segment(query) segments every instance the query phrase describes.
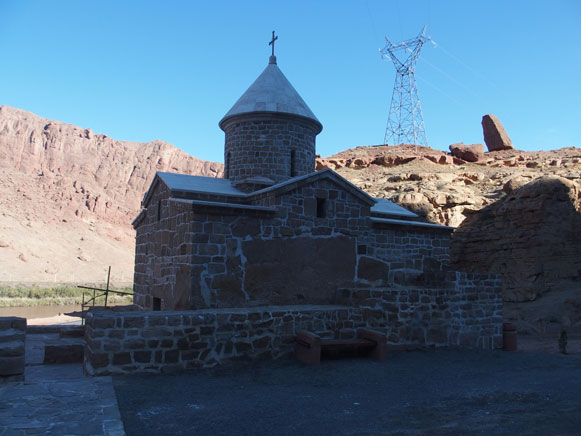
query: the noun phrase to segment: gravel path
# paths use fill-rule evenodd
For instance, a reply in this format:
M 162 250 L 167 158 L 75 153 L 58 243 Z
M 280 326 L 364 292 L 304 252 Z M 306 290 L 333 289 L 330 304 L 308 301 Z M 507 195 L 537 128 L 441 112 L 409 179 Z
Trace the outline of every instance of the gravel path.
M 388 360 L 381 362 L 365 359 L 326 360 L 319 367 L 311 368 L 292 360 L 243 364 L 175 375 L 113 377 L 114 384 L 123 421 L 128 435 L 348 435 L 464 435 L 473 434 L 496 435 L 581 435 L 581 355 L 556 355 L 524 352 L 510 353 L 500 351 L 431 350 L 390 353 Z

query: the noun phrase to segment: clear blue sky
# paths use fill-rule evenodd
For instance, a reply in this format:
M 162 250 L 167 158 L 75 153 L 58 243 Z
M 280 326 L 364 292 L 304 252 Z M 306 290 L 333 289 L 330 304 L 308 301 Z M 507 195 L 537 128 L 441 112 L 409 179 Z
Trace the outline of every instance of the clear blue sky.
M 0 0 L 0 103 L 24 109 L 44 117 L 82 126 L 117 139 L 139 141 L 162 139 L 201 159 L 223 161 L 224 133 L 217 127 L 220 119 L 267 65 L 272 29 L 280 36 L 275 48 L 279 66 L 325 127 L 317 141 L 317 153 L 327 156 L 352 146 L 382 144 L 395 74 L 392 62 L 382 60 L 377 50 L 385 45 L 384 35 L 395 42 L 416 36 L 424 24 L 438 47 L 426 43 L 415 70 L 429 145 L 444 150 L 453 142 L 482 143 L 481 116 L 491 112 L 500 118 L 516 147 L 527 151 L 581 145 L 581 2 L 575 0 L 531 1 L 406 1 L 402 0 L 264 1 L 68 1 Z

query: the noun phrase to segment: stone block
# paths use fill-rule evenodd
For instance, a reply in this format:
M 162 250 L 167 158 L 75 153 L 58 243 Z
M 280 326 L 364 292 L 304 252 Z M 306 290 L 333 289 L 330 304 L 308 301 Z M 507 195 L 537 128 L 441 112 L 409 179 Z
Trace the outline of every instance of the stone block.
M 7 329 L 9 330 L 0 331 L 0 344 L 6 342 L 24 342 L 25 340 L 25 336 L 26 334 L 24 330 L 23 330 Z
M 125 336 L 125 330 L 121 329 L 116 329 L 112 330 L 109 330 L 106 336 L 112 339 L 123 339 Z
M 110 318 L 100 317 L 93 315 L 92 324 L 92 328 L 95 329 L 107 329 L 114 328 L 115 326 L 115 318 Z
M 151 314 L 147 316 L 147 325 L 150 327 L 160 326 L 164 326 L 167 325 L 167 319 L 166 315 L 155 315 Z
M 179 350 L 166 350 L 164 353 L 164 363 L 169 364 L 173 363 L 177 363 L 179 360 Z
M 151 328 L 147 328 L 143 329 L 141 336 L 146 339 L 161 338 L 173 336 L 173 331 L 170 329 L 162 327 L 155 327 Z
M 150 351 L 135 351 L 133 354 L 135 363 L 150 363 L 151 361 L 152 356 L 152 352 Z
M 127 352 L 121 352 L 117 353 L 113 353 L 113 360 L 112 364 L 117 366 L 122 365 L 130 364 L 132 361 L 131 357 L 131 353 Z
M 180 315 L 174 314 L 176 315 L 168 316 L 168 326 L 172 326 L 173 327 L 178 326 L 182 326 L 183 324 L 183 319 L 182 315 Z
M 176 345 L 178 350 L 185 350 L 189 348 L 189 342 L 186 338 L 182 337 L 177 340 Z
M 110 365 L 109 353 L 94 353 L 87 347 L 85 347 L 85 359 L 89 362 L 91 366 L 95 369 L 106 367 Z
M 24 341 L 14 341 L 12 342 L 6 342 L 0 343 L 0 358 L 11 357 L 15 357 L 24 356 L 25 352 Z
M 140 338 L 134 338 L 136 339 L 131 339 L 123 341 L 123 348 L 126 350 L 137 350 L 144 349 L 146 346 L 146 342 L 144 339 Z
M 83 362 L 84 348 L 81 340 L 75 343 L 62 343 L 62 341 L 56 341 L 53 343 L 46 343 L 44 353 L 44 364 L 78 363 Z
M 255 350 L 268 347 L 271 343 L 272 338 L 269 336 L 265 336 L 260 338 L 256 339 L 252 342 L 252 345 Z
M 251 351 L 252 347 L 251 344 L 243 342 L 237 342 L 233 345 L 235 345 L 235 349 L 237 354 L 244 354 L 250 351 Z
M 22 356 L 6 357 L 0 358 L 0 376 L 4 377 L 9 376 L 24 374 L 25 359 L 23 354 Z
M 232 314 L 230 317 L 230 321 L 233 322 L 243 322 L 247 320 L 248 316 L 247 314 Z
M 125 317 L 123 321 L 123 328 L 127 329 L 128 328 L 141 328 L 145 326 L 145 318 L 142 316 L 133 316 L 129 317 Z
M 197 360 L 200 354 L 200 351 L 196 350 L 181 350 L 180 355 L 182 362 L 195 360 L 196 358 Z
M 160 348 L 171 348 L 174 346 L 174 342 L 173 339 L 162 339 L 160 342 Z
M 246 217 L 239 217 L 236 221 L 231 227 L 232 235 L 235 237 L 239 237 L 243 238 L 247 236 L 255 236 L 260 234 L 261 230 L 260 220 L 254 218 Z
M 26 329 L 26 318 L 16 317 L 0 317 L 0 331 L 8 330 L 12 329 L 16 330 L 25 331 Z
M 215 328 L 214 326 L 202 326 L 200 329 L 200 334 L 203 335 L 213 335 Z
M 108 352 L 117 352 L 121 351 L 121 343 L 118 341 L 108 341 L 103 344 L 103 351 Z M 96 351 L 98 350 L 94 349 L 92 350 Z

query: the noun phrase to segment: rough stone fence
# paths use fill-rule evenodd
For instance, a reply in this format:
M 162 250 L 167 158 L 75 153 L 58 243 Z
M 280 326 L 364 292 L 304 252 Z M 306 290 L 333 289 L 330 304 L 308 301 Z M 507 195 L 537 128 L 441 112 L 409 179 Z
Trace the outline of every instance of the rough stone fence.
M 0 317 L 0 381 L 19 381 L 24 380 L 25 358 L 25 347 L 26 327 L 27 323 L 25 318 L 11 317 Z
M 389 345 L 406 347 L 413 346 L 459 346 L 471 348 L 493 349 L 502 347 L 503 302 L 501 293 L 502 283 L 498 276 L 474 273 L 455 272 L 454 280 L 447 286 L 431 288 L 409 286 L 392 288 L 356 288 L 339 290 L 338 299 L 339 303 L 360 308 L 369 327 L 386 332 Z
M 121 312 L 89 312 L 86 320 L 85 341 L 85 371 L 92 375 L 120 374 L 134 372 L 162 372 L 191 368 L 210 367 L 225 362 L 245 359 L 276 359 L 293 353 L 296 330 L 305 329 L 329 338 L 337 334 L 343 337 L 355 337 L 356 328 L 365 325 L 361 312 L 356 308 L 336 306 L 273 306 L 240 309 L 210 309 L 187 311 Z
M 340 289 L 337 295 L 339 305 L 283 306 L 182 311 L 114 312 L 105 311 L 89 312 L 86 319 L 84 365 L 86 372 L 91 375 L 120 374 L 138 372 L 164 372 L 213 366 L 238 360 L 261 359 L 274 359 L 292 356 L 297 330 L 308 330 L 323 337 L 354 338 L 359 327 L 368 327 L 386 332 L 390 347 L 459 346 L 488 349 L 502 347 L 502 302 L 500 292 L 501 282 L 494 276 L 458 273 L 455 288 L 445 287 L 433 289 L 407 287 L 371 289 Z

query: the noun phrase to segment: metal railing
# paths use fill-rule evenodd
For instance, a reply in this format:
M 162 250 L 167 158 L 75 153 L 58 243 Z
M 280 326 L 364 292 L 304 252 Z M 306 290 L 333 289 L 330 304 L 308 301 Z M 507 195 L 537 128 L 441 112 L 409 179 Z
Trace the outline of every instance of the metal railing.
M 96 299 L 105 296 L 104 306 L 106 309 L 107 305 L 109 292 L 110 293 L 121 295 L 133 295 L 132 293 L 120 291 L 113 290 L 109 289 L 110 282 L 111 266 L 108 267 L 108 273 L 106 289 L 103 289 L 95 287 L 90 287 L 78 285 L 77 287 L 83 289 L 81 311 L 81 321 L 83 326 L 85 323 L 85 316 L 86 308 L 94 307 Z M 85 301 L 85 290 L 92 290 L 92 295 L 89 299 Z M 102 292 L 101 294 L 97 294 L 97 292 Z

